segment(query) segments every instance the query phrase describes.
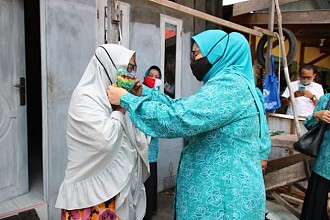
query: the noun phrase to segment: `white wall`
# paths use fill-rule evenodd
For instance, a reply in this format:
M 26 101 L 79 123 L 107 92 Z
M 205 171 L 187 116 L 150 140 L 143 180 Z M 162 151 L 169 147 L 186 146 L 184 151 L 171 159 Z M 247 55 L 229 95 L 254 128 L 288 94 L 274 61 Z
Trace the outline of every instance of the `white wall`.
M 49 0 L 41 4 L 41 30 L 42 64 L 42 73 L 43 131 L 44 176 L 45 186 L 44 190 L 49 207 L 49 220 L 60 219 L 60 210 L 54 208 L 54 206 L 60 184 L 63 179 L 66 166 L 67 156 L 67 149 L 65 136 L 67 112 L 70 99 L 72 92 L 80 79 L 90 59 L 94 53 L 97 43 L 97 29 L 96 4 L 95 0 Z
M 160 50 L 161 46 L 161 32 L 158 25 L 135 22 L 131 23 L 130 46 L 131 49 L 136 51 L 137 57 L 137 63 L 138 67 L 137 72 L 139 79 L 142 80 L 146 69 L 153 65 L 161 66 L 161 54 Z M 169 170 L 170 162 L 173 166 L 173 175 L 176 175 L 181 152 L 184 146 L 184 141 L 181 137 L 177 139 L 159 139 L 159 145 L 158 170 L 158 191 L 164 191 L 164 178 L 169 177 L 171 174 Z M 191 33 L 183 33 L 183 42 L 181 62 L 181 91 L 182 97 L 185 97 L 195 93 L 199 89 L 202 84 L 195 79 L 191 72 L 190 65 L 190 45 Z M 153 16 L 153 20 L 159 20 L 159 13 Z

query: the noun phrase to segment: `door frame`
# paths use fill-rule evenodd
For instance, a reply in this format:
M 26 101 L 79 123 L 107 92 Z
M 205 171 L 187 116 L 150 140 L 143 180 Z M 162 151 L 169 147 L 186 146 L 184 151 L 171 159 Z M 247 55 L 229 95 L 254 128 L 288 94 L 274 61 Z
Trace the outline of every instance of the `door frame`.
M 161 45 L 161 67 L 163 74 L 165 71 L 165 23 L 168 23 L 176 26 L 177 28 L 176 43 L 176 51 L 175 70 L 175 98 L 180 98 L 181 96 L 181 88 L 182 90 L 181 83 L 181 69 L 182 61 L 181 63 L 182 53 L 182 20 L 162 14 L 160 14 L 160 23 Z M 163 81 L 161 89 L 162 92 L 164 92 L 164 76 L 162 79 Z

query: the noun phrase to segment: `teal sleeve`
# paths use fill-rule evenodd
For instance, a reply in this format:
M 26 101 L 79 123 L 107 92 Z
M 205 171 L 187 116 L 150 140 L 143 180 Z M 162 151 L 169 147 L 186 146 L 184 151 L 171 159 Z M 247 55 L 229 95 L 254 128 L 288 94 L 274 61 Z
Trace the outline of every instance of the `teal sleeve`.
M 159 94 L 148 94 L 144 97 L 137 97 L 129 93 L 123 96 L 120 101 L 120 105 L 126 109 L 132 121 L 140 130 L 149 135 L 154 137 L 173 138 L 191 136 L 222 127 L 240 118 L 243 113 L 246 114 L 246 109 L 251 106 L 254 100 L 246 98 L 247 85 L 246 87 L 243 81 L 237 82 L 237 77 L 225 75 L 220 79 L 216 78 L 210 80 L 194 95 L 184 98 L 171 100 Z M 250 114 L 256 114 L 255 112 Z M 148 91 L 152 93 L 153 91 Z
M 143 86 L 142 95 L 143 96 L 147 96 L 149 100 L 154 101 L 162 102 L 163 103 L 167 105 L 170 105 L 176 101 L 176 99 L 173 99 L 171 98 L 167 95 L 161 92 L 157 89 L 156 88 L 152 89 L 146 86 Z
M 260 153 L 260 159 L 263 160 L 267 160 L 270 152 L 271 150 L 271 142 L 270 133 L 268 128 L 268 124 L 264 126 L 268 129 L 262 134 L 264 134 L 263 137 L 261 137 Z
M 305 127 L 309 130 L 315 126 L 315 125 L 319 123 L 319 120 L 315 119 L 314 116 L 315 112 L 325 109 L 328 101 L 330 97 L 330 96 L 329 92 L 328 94 L 321 96 L 313 112 L 313 114 L 309 115 L 306 119 L 304 123 Z
M 260 154 L 261 161 L 262 160 L 267 160 L 268 158 L 268 156 L 271 150 L 271 141 L 269 129 L 267 121 L 266 120 L 266 124 L 264 125 L 265 131 L 262 133 L 264 134 L 262 138 L 261 136 Z M 264 97 L 262 91 L 258 88 L 256 88 L 256 90 L 262 104 L 263 106 L 264 104 Z M 266 112 L 263 113 L 266 114 Z

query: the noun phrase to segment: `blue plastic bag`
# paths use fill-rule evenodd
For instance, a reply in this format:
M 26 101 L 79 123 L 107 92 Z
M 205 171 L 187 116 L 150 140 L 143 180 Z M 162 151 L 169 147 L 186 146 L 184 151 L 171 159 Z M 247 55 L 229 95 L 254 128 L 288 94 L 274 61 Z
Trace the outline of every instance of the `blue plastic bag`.
M 270 69 L 269 73 L 266 74 L 264 78 L 263 92 L 264 98 L 264 103 L 265 111 L 268 112 L 272 112 L 277 109 L 281 107 L 280 97 L 278 88 L 278 84 L 279 80 L 275 72 L 274 63 L 274 57 L 275 56 L 271 55 L 270 65 Z

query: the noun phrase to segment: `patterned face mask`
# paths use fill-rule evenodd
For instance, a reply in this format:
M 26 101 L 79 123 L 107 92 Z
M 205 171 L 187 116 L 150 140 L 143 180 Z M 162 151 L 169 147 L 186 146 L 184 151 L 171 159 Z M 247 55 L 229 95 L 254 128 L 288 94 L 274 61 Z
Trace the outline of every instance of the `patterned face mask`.
M 118 69 L 117 72 L 117 79 L 116 86 L 121 87 L 129 91 L 133 88 L 136 82 L 136 75 L 134 70 L 131 70 L 131 72 L 126 71 L 128 70 Z

